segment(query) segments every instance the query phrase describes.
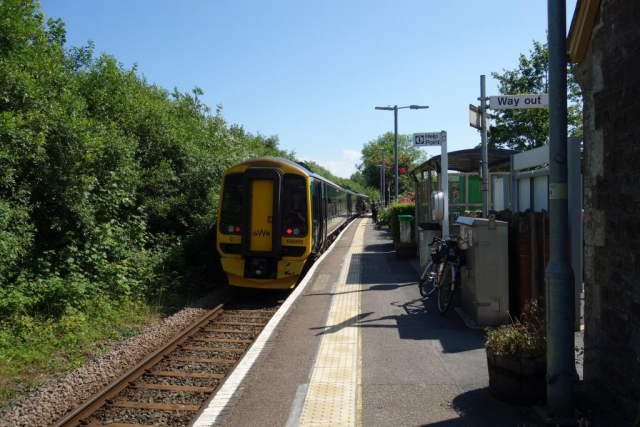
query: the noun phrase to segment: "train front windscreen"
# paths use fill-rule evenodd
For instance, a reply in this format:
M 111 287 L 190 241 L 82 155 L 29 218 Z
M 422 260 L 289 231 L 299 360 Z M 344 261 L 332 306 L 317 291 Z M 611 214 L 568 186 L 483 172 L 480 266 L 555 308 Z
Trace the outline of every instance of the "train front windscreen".
M 224 183 L 224 187 L 220 223 L 220 232 L 226 234 L 241 234 L 243 225 L 242 220 L 243 181 L 242 174 L 237 173 L 227 175 Z

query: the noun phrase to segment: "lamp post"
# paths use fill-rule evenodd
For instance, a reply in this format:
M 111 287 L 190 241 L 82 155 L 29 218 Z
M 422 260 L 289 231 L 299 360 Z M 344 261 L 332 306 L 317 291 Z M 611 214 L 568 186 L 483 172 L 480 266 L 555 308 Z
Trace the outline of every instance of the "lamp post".
M 385 207 L 386 203 L 386 198 L 385 187 L 386 185 L 385 170 L 386 165 L 385 160 L 385 151 L 382 147 L 381 149 L 382 153 L 381 175 L 381 189 L 382 207 Z
M 419 109 L 425 109 L 429 108 L 428 106 L 410 105 L 411 106 L 399 107 L 395 105 L 392 107 L 375 107 L 376 110 L 383 110 L 394 111 L 394 164 L 395 176 L 394 180 L 395 184 L 395 202 L 399 201 L 398 200 L 398 191 L 399 187 L 398 172 L 398 110 L 407 108 L 416 110 Z

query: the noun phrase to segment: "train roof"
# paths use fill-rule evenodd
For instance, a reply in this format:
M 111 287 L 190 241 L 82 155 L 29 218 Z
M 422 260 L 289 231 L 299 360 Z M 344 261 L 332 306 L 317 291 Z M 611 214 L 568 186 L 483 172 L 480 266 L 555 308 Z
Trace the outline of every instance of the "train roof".
M 320 175 L 314 172 L 305 164 L 301 162 L 295 162 L 288 159 L 278 157 L 268 156 L 264 157 L 252 158 L 244 161 L 235 166 L 247 164 L 260 163 L 265 162 L 276 163 L 284 163 L 299 170 L 301 172 L 309 176 L 326 182 L 334 186 L 338 187 L 344 191 L 349 192 L 356 195 L 356 193 L 343 187 Z

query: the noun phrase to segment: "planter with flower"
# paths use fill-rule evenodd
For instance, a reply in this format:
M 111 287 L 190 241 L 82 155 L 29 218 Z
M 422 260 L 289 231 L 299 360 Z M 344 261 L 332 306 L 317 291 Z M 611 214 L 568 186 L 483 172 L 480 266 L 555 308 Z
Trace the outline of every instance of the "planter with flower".
M 495 329 L 487 330 L 487 341 L 486 346 L 489 374 L 490 389 L 491 395 L 510 404 L 521 405 L 532 405 L 544 402 L 546 398 L 546 331 L 545 316 L 537 301 L 530 301 L 525 307 L 519 319 L 513 319 L 511 323 Z

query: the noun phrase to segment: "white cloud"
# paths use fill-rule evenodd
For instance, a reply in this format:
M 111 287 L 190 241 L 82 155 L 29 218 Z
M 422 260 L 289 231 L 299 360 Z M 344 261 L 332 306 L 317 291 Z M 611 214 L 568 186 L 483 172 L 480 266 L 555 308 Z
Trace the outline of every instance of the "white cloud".
M 349 149 L 343 149 L 343 159 L 347 160 L 358 161 L 361 157 L 361 153 L 357 151 Z
M 357 171 L 355 166 L 359 161 L 361 157 L 361 153 L 357 151 L 349 149 L 342 149 L 342 158 L 339 160 L 318 160 L 317 163 L 327 169 L 333 174 L 342 178 L 348 178 Z

